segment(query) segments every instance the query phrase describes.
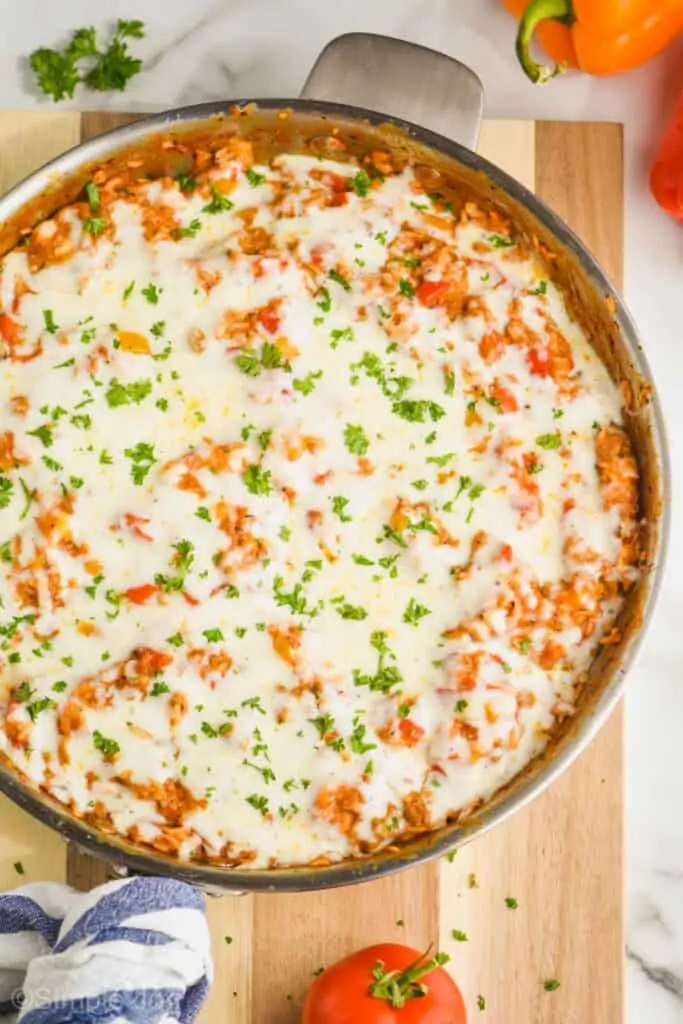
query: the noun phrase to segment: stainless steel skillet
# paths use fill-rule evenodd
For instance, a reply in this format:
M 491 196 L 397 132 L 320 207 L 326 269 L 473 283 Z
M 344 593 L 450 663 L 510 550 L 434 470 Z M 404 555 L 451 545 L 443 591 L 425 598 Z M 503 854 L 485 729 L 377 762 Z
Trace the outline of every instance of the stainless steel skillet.
M 24 227 L 33 225 L 78 194 L 93 165 L 133 152 L 142 159 L 142 171 L 158 169 L 159 139 L 215 138 L 236 131 L 247 135 L 266 151 L 302 150 L 336 154 L 336 143 L 343 138 L 347 152 L 360 154 L 378 146 L 391 149 L 397 160 L 409 160 L 458 202 L 468 198 L 503 211 L 519 232 L 554 254 L 552 276 L 563 287 L 571 312 L 582 325 L 626 397 L 627 424 L 639 461 L 646 570 L 628 599 L 621 618 L 622 642 L 604 649 L 594 662 L 574 719 L 560 730 L 546 752 L 466 822 L 453 824 L 366 859 L 329 866 L 254 871 L 178 861 L 93 828 L 23 780 L 0 759 L 0 789 L 26 810 L 87 850 L 129 871 L 174 875 L 212 889 L 251 891 L 294 891 L 330 887 L 365 880 L 435 857 L 473 838 L 516 811 L 564 771 L 608 717 L 622 690 L 624 678 L 645 630 L 661 577 L 667 537 L 669 473 L 666 442 L 660 410 L 636 330 L 623 303 L 592 256 L 568 227 L 527 190 L 474 152 L 484 104 L 481 83 L 464 65 L 432 51 L 384 37 L 354 34 L 335 39 L 321 54 L 298 100 L 228 101 L 178 109 L 117 129 L 74 149 L 32 175 L 0 200 L 0 254 L 12 248 Z

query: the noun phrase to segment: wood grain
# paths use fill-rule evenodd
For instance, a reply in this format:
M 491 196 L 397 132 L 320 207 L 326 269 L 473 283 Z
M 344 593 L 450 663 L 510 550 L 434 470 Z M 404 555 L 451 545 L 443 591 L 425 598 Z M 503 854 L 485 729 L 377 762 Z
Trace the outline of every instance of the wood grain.
M 403 941 L 424 949 L 433 941 L 452 953 L 452 968 L 466 995 L 471 1021 L 496 1024 L 623 1024 L 623 721 L 620 707 L 586 753 L 549 791 L 502 826 L 460 851 L 453 863 L 432 864 L 354 888 L 307 895 L 208 898 L 217 977 L 198 1024 L 295 1024 L 312 972 L 354 948 L 379 940 Z M 532 188 L 575 228 L 615 281 L 620 281 L 623 245 L 621 128 L 613 125 L 488 122 L 482 134 L 480 151 Z M 134 119 L 132 115 L 105 114 L 0 112 L 0 190 L 77 141 Z M 78 888 L 90 888 L 109 877 L 106 865 L 70 847 L 66 856 L 61 840 L 0 797 L 0 886 L 17 884 L 13 861 L 23 862 L 27 880 L 67 877 Z M 562 987 L 550 994 L 543 990 L 543 978 L 559 978 Z M 453 928 L 467 934 L 466 943 L 452 940 Z M 485 1014 L 476 1009 L 479 993 L 487 1000 Z M 518 899 L 516 911 L 505 907 L 506 896 Z

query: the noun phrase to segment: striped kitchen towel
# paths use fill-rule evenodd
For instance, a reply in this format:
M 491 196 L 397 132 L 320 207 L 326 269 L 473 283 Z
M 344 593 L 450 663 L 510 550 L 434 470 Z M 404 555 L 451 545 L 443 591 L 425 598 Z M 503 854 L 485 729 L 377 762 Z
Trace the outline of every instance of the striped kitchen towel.
M 190 1024 L 198 1014 L 212 979 L 212 959 L 203 896 L 194 888 L 182 882 L 156 877 L 136 877 L 107 884 L 86 894 L 60 884 L 40 883 L 24 886 L 0 895 L 0 1022 L 24 1024 Z

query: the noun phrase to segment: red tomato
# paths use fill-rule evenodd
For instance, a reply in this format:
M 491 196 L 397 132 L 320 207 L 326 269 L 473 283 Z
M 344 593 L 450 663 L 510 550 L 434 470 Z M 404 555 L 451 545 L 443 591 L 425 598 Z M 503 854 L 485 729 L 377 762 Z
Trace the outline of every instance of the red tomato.
M 20 325 L 5 313 L 0 316 L 0 333 L 5 339 L 10 346 L 19 346 L 23 338 Z
M 153 541 L 152 537 L 141 529 L 141 524 L 146 524 L 150 522 L 149 518 L 140 517 L 131 513 L 125 513 L 124 517 L 127 526 L 131 528 L 133 533 L 140 538 L 149 541 Z
M 446 296 L 449 290 L 449 283 L 440 279 L 439 281 L 424 281 L 420 284 L 415 293 L 416 297 L 421 304 L 428 307 L 438 305 Z
M 157 585 L 152 584 L 144 584 L 139 586 L 127 589 L 123 595 L 134 604 L 142 605 L 147 603 L 158 591 Z
M 542 377 L 546 377 L 549 372 L 549 357 L 547 351 L 536 348 L 532 348 L 527 352 L 526 361 L 532 374 Z
M 518 410 L 518 404 L 514 395 L 510 389 L 504 386 L 496 384 L 491 387 L 490 392 L 490 397 L 496 401 L 503 412 L 514 412 Z
M 419 742 L 425 731 L 422 727 L 413 722 L 409 719 L 401 719 L 399 725 L 399 729 L 403 742 L 408 746 L 412 746 Z
M 275 334 L 278 329 L 280 324 L 280 319 L 277 313 L 272 310 L 264 309 L 259 313 L 258 318 L 263 327 L 271 334 Z
M 466 1024 L 466 1011 L 460 991 L 448 973 L 440 965 L 449 959 L 442 953 L 432 958 L 406 946 L 390 943 L 371 946 L 344 959 L 325 971 L 313 983 L 307 992 L 300 1024 Z

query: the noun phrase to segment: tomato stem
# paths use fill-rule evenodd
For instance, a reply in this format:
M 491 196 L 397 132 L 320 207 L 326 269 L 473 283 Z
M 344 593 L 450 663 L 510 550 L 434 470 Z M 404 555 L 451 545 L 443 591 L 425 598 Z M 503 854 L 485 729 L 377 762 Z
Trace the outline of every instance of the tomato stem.
M 419 981 L 431 972 L 447 963 L 450 958 L 447 953 L 437 952 L 434 957 L 429 957 L 430 948 L 401 971 L 387 971 L 382 960 L 377 960 L 372 971 L 373 981 L 369 988 L 369 992 L 373 997 L 386 1000 L 392 1008 L 402 1008 L 409 999 L 424 997 L 428 992 L 428 987 Z

